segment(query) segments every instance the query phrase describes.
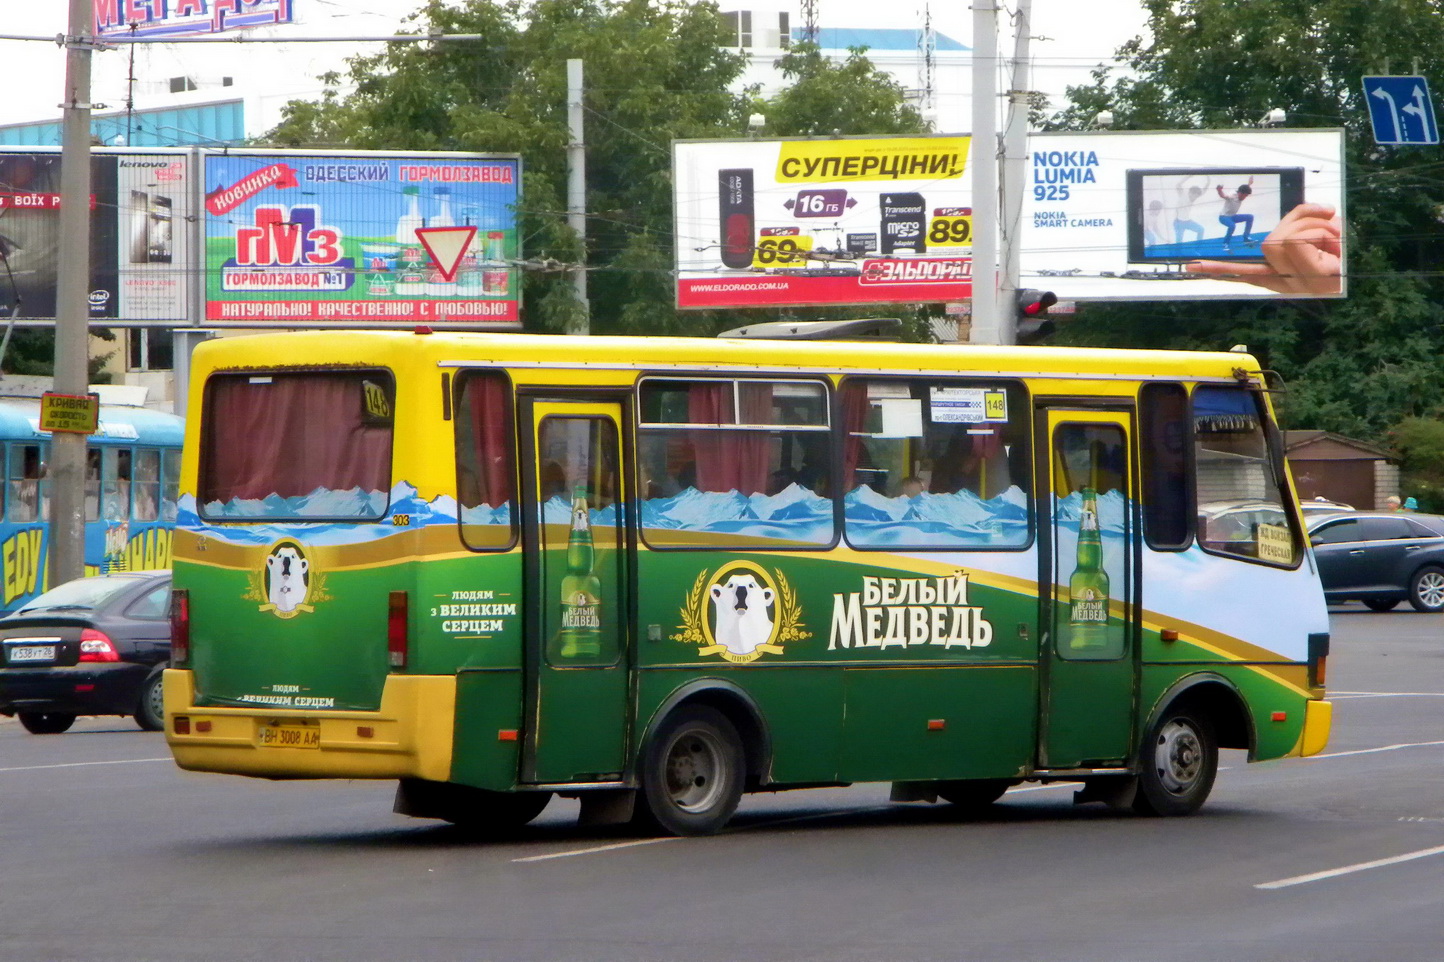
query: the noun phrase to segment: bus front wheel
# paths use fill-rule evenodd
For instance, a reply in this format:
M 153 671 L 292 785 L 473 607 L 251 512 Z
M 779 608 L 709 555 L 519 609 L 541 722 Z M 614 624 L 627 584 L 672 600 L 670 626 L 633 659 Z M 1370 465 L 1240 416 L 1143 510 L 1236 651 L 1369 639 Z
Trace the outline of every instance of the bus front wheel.
M 733 814 L 742 796 L 744 776 L 744 755 L 736 728 L 721 712 L 706 706 L 685 706 L 664 720 L 645 750 L 640 772 L 639 820 L 675 835 L 692 836 L 713 834 L 721 830 Z
M 1170 708 L 1158 718 L 1144 743 L 1140 761 L 1141 769 L 1133 808 L 1139 815 L 1174 816 L 1191 814 L 1201 806 L 1209 795 L 1217 772 L 1218 748 L 1212 727 L 1205 718 L 1187 709 Z

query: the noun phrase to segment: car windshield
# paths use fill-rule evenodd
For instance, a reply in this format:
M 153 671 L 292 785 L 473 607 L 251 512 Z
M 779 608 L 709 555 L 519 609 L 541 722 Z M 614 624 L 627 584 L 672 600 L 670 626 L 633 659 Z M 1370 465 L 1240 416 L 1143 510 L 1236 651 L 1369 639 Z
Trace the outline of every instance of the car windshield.
M 97 608 L 121 592 L 135 585 L 135 578 L 113 577 L 91 577 L 70 581 L 40 595 L 19 609 L 19 613 L 52 610 L 88 610 Z

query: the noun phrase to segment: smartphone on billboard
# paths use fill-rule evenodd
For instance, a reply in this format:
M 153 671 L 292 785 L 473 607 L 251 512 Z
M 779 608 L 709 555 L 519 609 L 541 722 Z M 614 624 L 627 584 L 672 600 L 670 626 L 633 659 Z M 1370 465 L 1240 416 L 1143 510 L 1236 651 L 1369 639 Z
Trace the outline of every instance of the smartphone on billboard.
M 150 199 L 148 248 L 149 262 L 154 263 L 168 264 L 172 262 L 172 201 L 170 197 L 152 194 Z
M 1194 260 L 1263 261 L 1262 242 L 1287 213 L 1303 201 L 1304 171 L 1301 167 L 1213 167 L 1126 171 L 1129 263 L 1175 264 Z

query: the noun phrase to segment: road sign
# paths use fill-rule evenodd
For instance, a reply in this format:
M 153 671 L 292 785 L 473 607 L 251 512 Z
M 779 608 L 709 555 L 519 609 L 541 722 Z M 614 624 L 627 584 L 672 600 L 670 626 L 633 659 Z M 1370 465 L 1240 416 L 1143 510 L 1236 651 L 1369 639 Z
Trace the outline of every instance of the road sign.
M 1437 144 L 1441 141 L 1427 82 L 1422 76 L 1364 76 L 1363 83 L 1376 141 L 1379 145 Z
M 40 425 L 41 431 L 86 434 L 98 432 L 99 394 L 69 395 L 47 392 L 41 396 Z
M 463 258 L 476 234 L 477 230 L 476 226 L 431 227 L 415 228 L 415 235 L 431 256 L 434 265 L 445 280 L 449 282 L 454 280 Z

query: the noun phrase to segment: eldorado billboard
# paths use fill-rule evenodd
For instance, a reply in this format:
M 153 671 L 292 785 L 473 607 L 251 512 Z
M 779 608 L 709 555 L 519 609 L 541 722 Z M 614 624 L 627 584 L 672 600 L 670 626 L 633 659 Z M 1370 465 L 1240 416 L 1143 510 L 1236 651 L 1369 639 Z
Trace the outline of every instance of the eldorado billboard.
M 1347 287 L 1343 248 L 1343 131 L 1336 129 L 1308 129 L 1034 134 L 1030 137 L 1022 218 L 1021 286 L 1054 291 L 1063 300 L 1160 300 L 1274 297 L 1342 297 Z
M 234 29 L 290 23 L 293 17 L 292 0 L 92 0 L 94 30 L 101 38 L 154 38 L 218 33 Z
M 190 264 L 192 186 L 188 151 L 92 150 L 90 319 L 103 321 L 187 323 L 187 269 Z M 0 151 L 0 315 L 53 320 L 56 312 L 60 226 L 60 150 Z
M 205 320 L 229 326 L 326 323 L 338 326 L 424 324 L 519 329 L 519 239 L 515 224 L 522 164 L 516 155 L 283 152 L 204 151 Z M 454 278 L 436 269 L 417 233 L 419 228 L 475 227 Z
M 684 309 L 840 304 L 873 304 L 964 299 L 971 293 L 971 210 L 968 204 L 968 137 L 954 136 L 753 141 L 679 141 L 674 144 L 677 304 Z

